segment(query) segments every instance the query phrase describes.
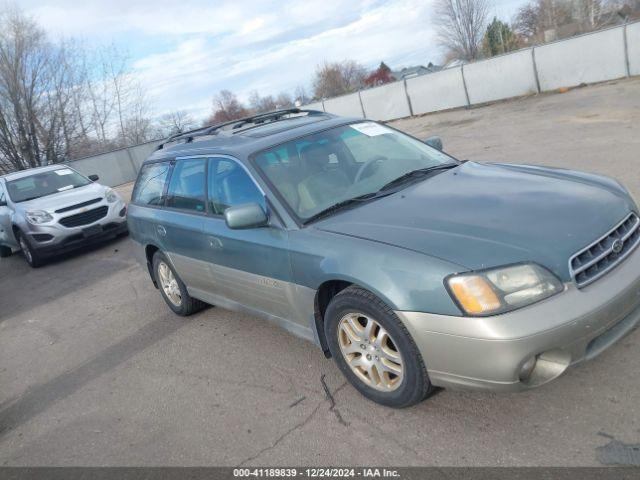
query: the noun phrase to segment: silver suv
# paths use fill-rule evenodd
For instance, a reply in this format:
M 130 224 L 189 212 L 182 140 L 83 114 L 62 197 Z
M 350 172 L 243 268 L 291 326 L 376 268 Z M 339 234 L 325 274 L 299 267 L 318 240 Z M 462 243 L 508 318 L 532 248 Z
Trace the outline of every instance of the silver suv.
M 15 250 L 21 250 L 28 264 L 33 267 L 39 267 L 45 258 L 94 241 L 127 233 L 126 205 L 121 197 L 112 189 L 94 182 L 99 179 L 95 174 L 86 177 L 67 165 L 54 165 L 13 173 L 0 177 L 0 257 L 8 257 Z

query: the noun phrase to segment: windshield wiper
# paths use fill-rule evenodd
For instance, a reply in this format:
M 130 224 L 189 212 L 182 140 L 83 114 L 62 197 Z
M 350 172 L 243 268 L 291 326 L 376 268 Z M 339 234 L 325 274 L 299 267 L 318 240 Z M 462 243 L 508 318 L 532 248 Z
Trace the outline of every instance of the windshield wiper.
M 402 184 L 410 180 L 427 176 L 432 173 L 437 172 L 443 170 L 447 170 L 459 165 L 456 163 L 448 163 L 445 164 L 427 167 L 410 171 L 392 180 L 380 188 L 379 192 L 385 191 Z
M 365 202 L 391 194 L 392 192 L 387 192 L 383 193 L 377 192 L 372 192 L 355 197 L 338 202 L 326 208 L 304 220 L 304 225 L 334 213 L 346 207 Z

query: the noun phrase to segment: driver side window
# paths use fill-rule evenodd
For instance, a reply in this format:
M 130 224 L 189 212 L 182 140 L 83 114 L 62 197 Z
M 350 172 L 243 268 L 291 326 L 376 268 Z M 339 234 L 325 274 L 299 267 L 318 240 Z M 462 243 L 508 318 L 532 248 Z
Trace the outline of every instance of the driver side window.
M 264 196 L 253 180 L 240 164 L 234 160 L 223 158 L 209 158 L 208 175 L 208 194 L 209 208 L 211 212 L 218 215 L 222 215 L 226 209 L 232 206 L 250 203 L 257 203 L 266 211 L 266 205 Z

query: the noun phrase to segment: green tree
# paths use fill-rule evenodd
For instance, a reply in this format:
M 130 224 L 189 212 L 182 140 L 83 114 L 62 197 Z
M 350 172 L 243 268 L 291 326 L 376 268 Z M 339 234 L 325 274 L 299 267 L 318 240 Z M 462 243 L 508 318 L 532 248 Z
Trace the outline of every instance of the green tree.
M 488 26 L 483 40 L 483 52 L 486 57 L 490 57 L 511 51 L 520 48 L 520 43 L 519 38 L 507 23 L 501 21 L 495 17 L 493 20 Z

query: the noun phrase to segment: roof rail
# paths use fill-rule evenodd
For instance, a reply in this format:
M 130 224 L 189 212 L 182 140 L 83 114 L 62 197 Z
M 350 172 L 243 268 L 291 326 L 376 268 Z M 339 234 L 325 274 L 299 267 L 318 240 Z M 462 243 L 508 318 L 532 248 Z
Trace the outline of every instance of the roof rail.
M 286 115 L 291 115 L 305 113 L 308 115 L 324 114 L 325 112 L 317 110 L 311 110 L 295 108 L 288 108 L 254 115 L 218 124 L 203 127 L 186 132 L 174 134 L 158 145 L 157 150 L 163 149 L 165 144 L 185 139 L 185 143 L 189 143 L 196 137 L 211 135 L 225 127 L 231 127 L 227 130 L 237 130 L 248 124 L 256 125 L 280 120 Z

